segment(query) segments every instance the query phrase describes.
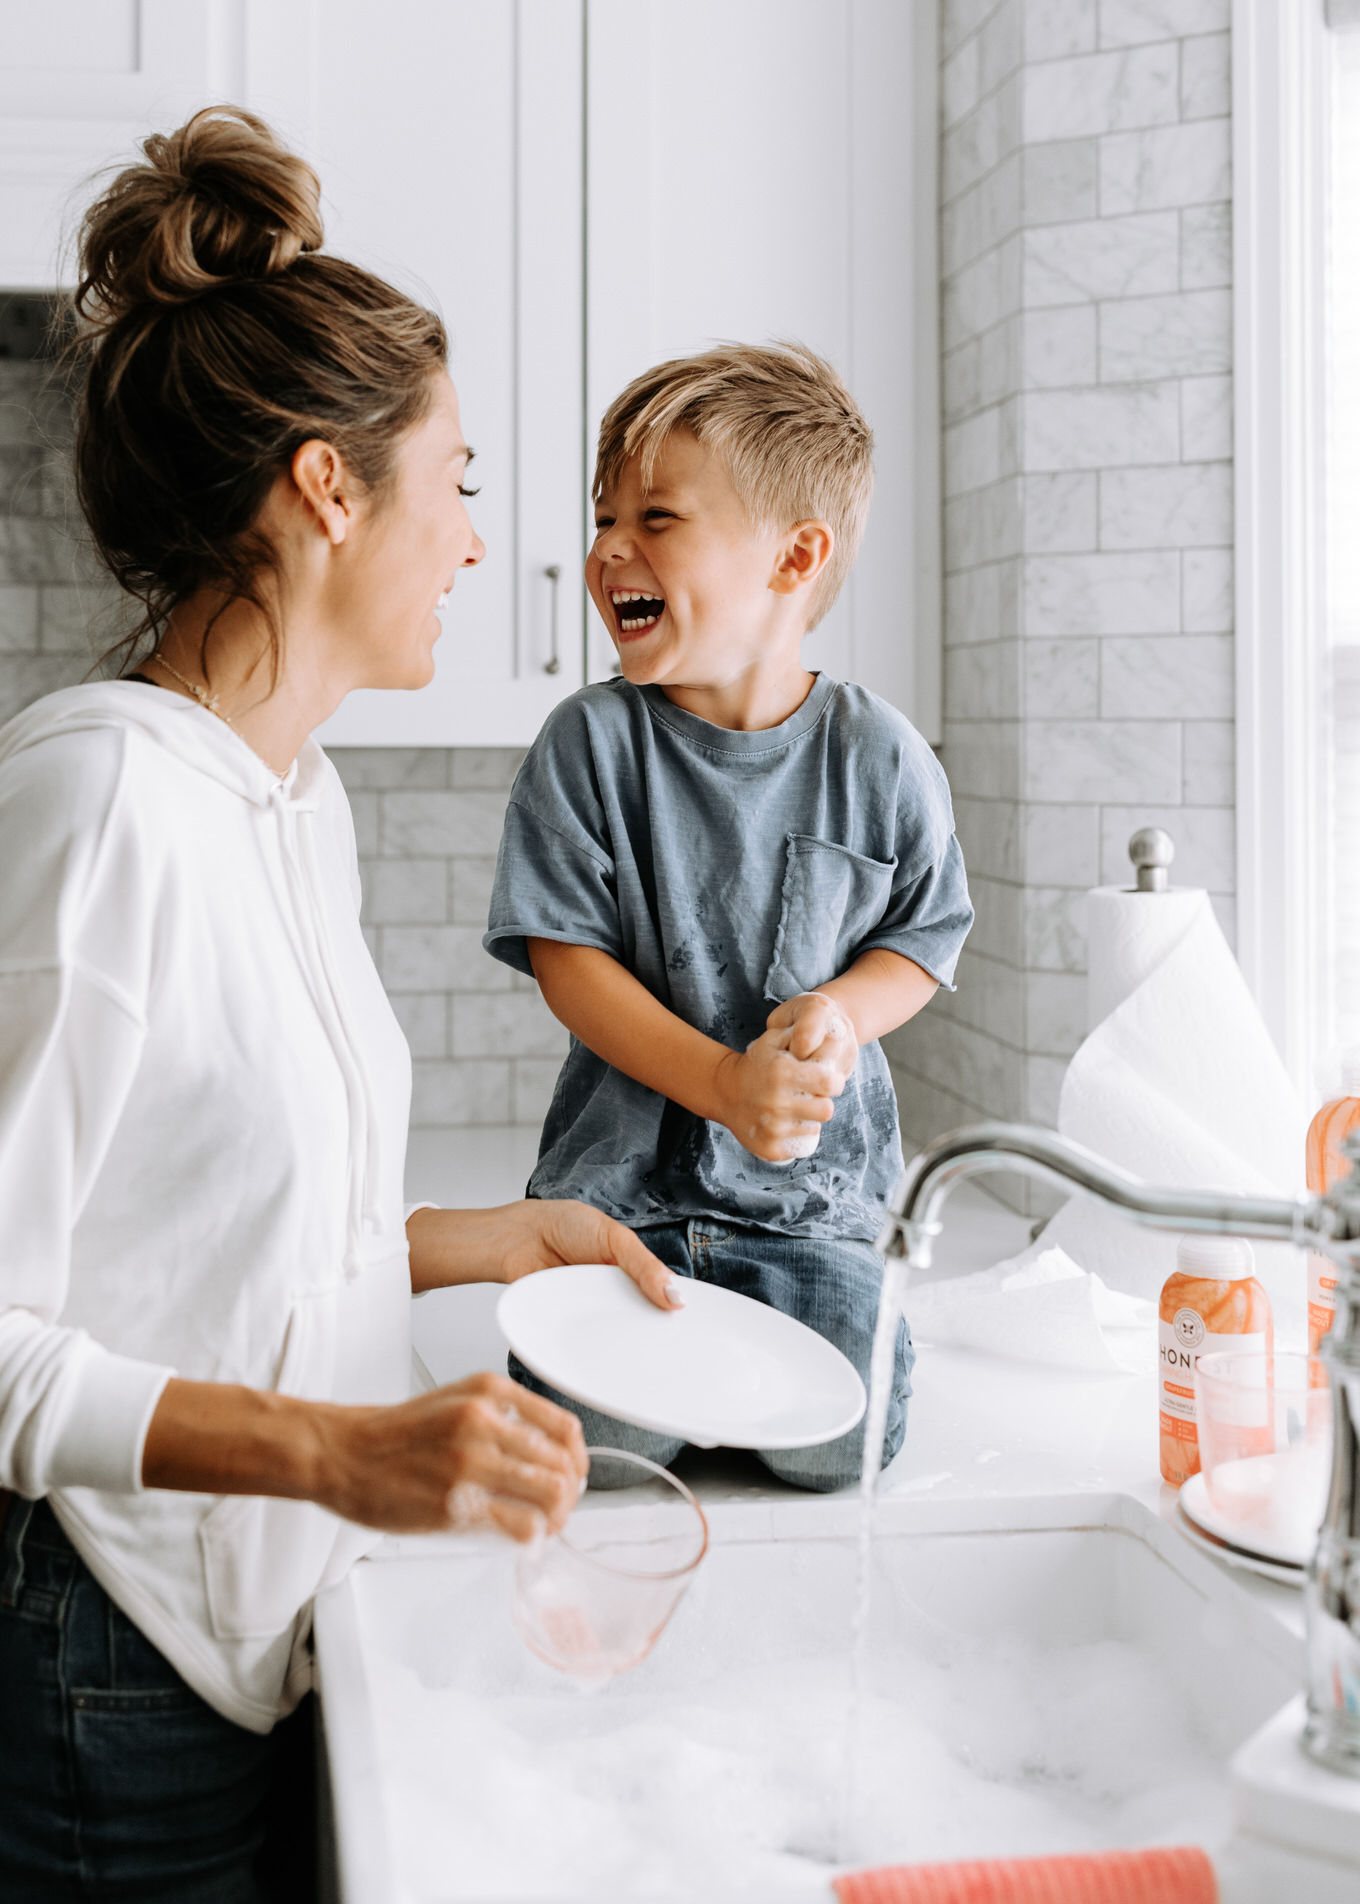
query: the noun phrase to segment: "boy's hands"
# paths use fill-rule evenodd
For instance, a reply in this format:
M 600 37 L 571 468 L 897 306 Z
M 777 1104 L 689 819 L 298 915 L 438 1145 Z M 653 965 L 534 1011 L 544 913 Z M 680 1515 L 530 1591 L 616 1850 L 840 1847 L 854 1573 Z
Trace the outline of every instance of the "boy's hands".
M 744 1053 L 730 1052 L 719 1066 L 718 1083 L 723 1096 L 722 1122 L 750 1152 L 770 1163 L 788 1163 L 815 1151 L 821 1125 L 831 1120 L 835 1099 L 844 1088 L 846 1074 L 836 1062 L 817 1057 L 799 1058 L 791 1051 L 791 1030 L 779 1026 L 753 1041 Z
M 782 1003 L 767 1017 L 767 1032 L 788 1031 L 788 1049 L 794 1057 L 832 1064 L 840 1071 L 843 1082 L 848 1080 L 857 1062 L 859 1041 L 848 1014 L 826 993 L 812 992 L 799 995 Z
M 825 994 L 807 993 L 784 1002 L 768 1015 L 766 1033 L 726 1063 L 722 1080 L 731 1094 L 730 1109 L 722 1120 L 745 1147 L 767 1162 L 783 1163 L 811 1155 L 816 1150 L 820 1125 L 828 1121 L 857 1060 L 859 1043 L 847 1013 Z

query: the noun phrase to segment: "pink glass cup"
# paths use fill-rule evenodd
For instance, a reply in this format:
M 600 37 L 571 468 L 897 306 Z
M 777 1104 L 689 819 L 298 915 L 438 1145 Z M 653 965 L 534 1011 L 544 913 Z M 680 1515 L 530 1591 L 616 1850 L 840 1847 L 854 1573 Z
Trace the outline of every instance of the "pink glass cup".
M 579 1509 L 559 1534 L 540 1539 L 522 1552 L 516 1562 L 513 1613 L 520 1634 L 535 1655 L 586 1689 L 595 1690 L 639 1664 L 652 1649 L 687 1590 L 708 1548 L 708 1524 L 693 1493 L 665 1468 L 621 1449 L 589 1448 L 592 1476 L 607 1463 L 613 1488 L 627 1471 L 626 1492 L 611 1492 L 607 1503 Z

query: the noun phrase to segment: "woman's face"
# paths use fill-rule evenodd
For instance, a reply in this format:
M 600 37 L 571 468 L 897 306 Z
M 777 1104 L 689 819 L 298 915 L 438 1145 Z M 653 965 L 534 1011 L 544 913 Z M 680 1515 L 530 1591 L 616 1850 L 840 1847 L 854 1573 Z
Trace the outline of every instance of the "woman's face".
M 354 533 L 347 536 L 333 574 L 328 620 L 343 649 L 349 687 L 416 689 L 429 683 L 434 673 L 433 648 L 442 630 L 435 609 L 453 587 L 461 569 L 479 564 L 486 551 L 466 512 L 464 477 L 471 454 L 463 438 L 456 390 L 442 370 L 433 379 L 433 397 L 428 414 L 399 443 L 391 486 L 372 505 L 359 511 Z

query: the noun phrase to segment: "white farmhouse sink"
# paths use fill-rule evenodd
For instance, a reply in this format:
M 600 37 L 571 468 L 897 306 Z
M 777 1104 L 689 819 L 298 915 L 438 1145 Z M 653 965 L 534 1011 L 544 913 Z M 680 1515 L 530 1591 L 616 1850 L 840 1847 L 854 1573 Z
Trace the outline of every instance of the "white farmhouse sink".
M 840 1834 L 858 1505 L 852 1500 L 779 1499 L 710 1507 L 713 1546 L 698 1581 L 649 1660 L 599 1695 L 585 1695 L 529 1655 L 511 1624 L 509 1544 L 486 1540 L 403 1542 L 317 1602 L 317 1636 L 343 1904 L 688 1898 L 831 1899 L 830 1876 L 847 1865 L 1196 1841 L 1237 1869 L 1227 1764 L 1234 1750 L 1298 1690 L 1302 1667 L 1300 1643 L 1230 1578 L 1127 1494 L 992 1501 L 886 1498 L 878 1509 L 874 1606 L 855 1760 L 863 1784 L 849 1842 Z M 1225 1897 L 1272 1899 L 1271 1852 L 1258 1848 L 1247 1861 L 1252 1881 L 1225 1878 Z M 1319 1904 L 1333 1893 L 1325 1877 L 1308 1892 Z M 611 1513 L 617 1495 L 580 1511 Z

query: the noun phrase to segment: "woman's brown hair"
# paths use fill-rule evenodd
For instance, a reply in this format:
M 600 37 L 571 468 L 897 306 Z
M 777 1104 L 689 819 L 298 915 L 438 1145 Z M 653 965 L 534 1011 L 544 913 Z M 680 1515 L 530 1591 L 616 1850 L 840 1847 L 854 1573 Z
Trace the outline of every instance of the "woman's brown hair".
M 271 629 L 275 667 L 280 636 L 268 589 L 275 554 L 256 526 L 267 492 L 300 445 L 316 437 L 332 444 L 359 485 L 379 498 L 390 480 L 398 441 L 429 409 L 432 374 L 444 364 L 448 342 L 441 320 L 366 270 L 323 252 L 318 178 L 259 118 L 237 107 L 203 109 L 176 132 L 146 139 L 143 162 L 121 172 L 86 213 L 80 230 L 75 342 L 77 494 L 99 556 L 142 614 L 113 652 L 129 660 L 160 640 L 173 609 L 203 587 L 255 603 Z

